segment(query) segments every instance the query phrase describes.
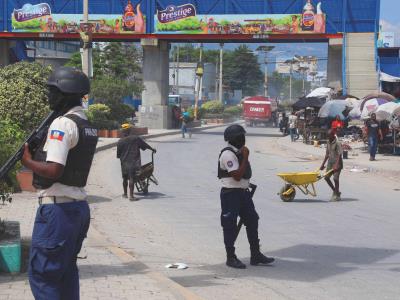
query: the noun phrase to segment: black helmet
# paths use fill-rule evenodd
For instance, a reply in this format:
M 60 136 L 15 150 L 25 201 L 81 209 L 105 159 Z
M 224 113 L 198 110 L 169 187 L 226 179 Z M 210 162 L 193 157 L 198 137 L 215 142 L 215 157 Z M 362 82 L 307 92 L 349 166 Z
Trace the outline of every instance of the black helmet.
M 88 77 L 81 71 L 77 69 L 70 67 L 60 67 L 53 71 L 48 80 L 46 85 L 56 87 L 62 92 L 68 94 L 77 94 L 81 96 L 88 94 L 90 91 L 90 83 Z
M 237 124 L 234 124 L 227 127 L 224 132 L 224 137 L 225 141 L 231 142 L 231 141 L 235 140 L 238 136 L 243 135 L 245 135 L 246 131 L 245 130 L 241 125 Z

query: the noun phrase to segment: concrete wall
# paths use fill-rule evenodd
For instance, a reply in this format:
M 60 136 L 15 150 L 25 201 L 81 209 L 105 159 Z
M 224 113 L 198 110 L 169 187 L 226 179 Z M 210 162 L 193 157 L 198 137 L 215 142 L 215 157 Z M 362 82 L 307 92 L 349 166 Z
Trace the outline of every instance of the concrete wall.
M 327 77 L 327 86 L 336 89 L 342 89 L 342 46 L 343 42 L 342 39 L 329 39 L 328 52 Z
M 372 31 L 371 33 L 348 33 L 346 36 L 346 56 L 347 60 L 346 67 L 346 73 L 347 93 L 361 98 L 362 97 L 379 88 L 378 75 L 376 70 L 375 49 L 375 35 Z
M 10 62 L 10 42 L 7 40 L 0 40 L 0 67 L 3 67 L 9 64 Z

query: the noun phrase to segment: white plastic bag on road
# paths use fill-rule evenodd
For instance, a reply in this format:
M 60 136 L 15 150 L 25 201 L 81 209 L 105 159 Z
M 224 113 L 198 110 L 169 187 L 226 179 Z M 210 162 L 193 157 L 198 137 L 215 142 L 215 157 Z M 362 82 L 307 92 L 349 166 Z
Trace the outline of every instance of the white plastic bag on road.
M 186 269 L 189 267 L 186 264 L 182 263 L 175 263 L 173 264 L 168 264 L 164 267 L 166 268 L 177 269 Z

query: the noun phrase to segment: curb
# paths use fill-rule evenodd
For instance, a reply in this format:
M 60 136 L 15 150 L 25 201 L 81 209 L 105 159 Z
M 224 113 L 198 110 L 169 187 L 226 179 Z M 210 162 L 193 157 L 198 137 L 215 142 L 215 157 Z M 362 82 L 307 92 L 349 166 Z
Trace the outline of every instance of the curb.
M 172 130 L 170 131 L 161 133 L 144 135 L 143 137 L 147 139 L 173 135 L 181 134 L 181 130 Z M 199 127 L 191 128 L 193 133 L 194 132 L 198 132 L 210 129 L 213 129 L 227 126 L 233 123 L 228 123 L 226 124 L 222 124 L 214 125 L 206 127 Z M 100 146 L 96 149 L 95 153 L 116 147 L 118 142 L 114 142 L 106 145 Z
M 359 167 L 368 169 L 370 171 L 363 173 L 380 173 L 386 176 L 391 177 L 400 177 L 400 169 L 399 171 L 389 170 L 379 167 L 363 164 L 365 163 L 355 163 L 352 165 L 356 165 Z M 323 155 L 315 154 L 296 149 L 293 147 L 288 146 L 281 143 L 280 141 L 286 137 L 280 137 L 282 138 L 278 138 L 276 144 L 277 142 L 278 147 L 284 150 L 295 152 L 298 154 L 305 155 L 311 155 L 315 157 L 323 159 L 324 157 Z

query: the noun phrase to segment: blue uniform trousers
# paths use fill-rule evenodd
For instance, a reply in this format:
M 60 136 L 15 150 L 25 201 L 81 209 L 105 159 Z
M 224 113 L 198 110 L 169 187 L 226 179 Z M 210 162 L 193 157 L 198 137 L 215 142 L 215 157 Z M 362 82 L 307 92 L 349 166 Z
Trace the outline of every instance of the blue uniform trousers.
M 77 265 L 77 256 L 80 251 L 88 230 L 90 221 L 90 212 L 88 204 L 85 200 L 69 203 L 40 205 L 37 211 L 32 237 L 32 242 L 29 261 L 29 280 L 32 292 L 36 300 L 75 300 L 79 299 L 79 277 Z
M 221 202 L 221 225 L 223 229 L 224 242 L 226 249 L 230 249 L 234 247 L 237 234 L 237 218 L 240 217 L 243 221 L 243 223 L 246 227 L 247 237 L 250 245 L 255 246 L 259 244 L 258 233 L 258 221 L 259 217 L 257 213 L 249 190 L 241 189 L 230 189 L 222 188 L 220 196 Z

